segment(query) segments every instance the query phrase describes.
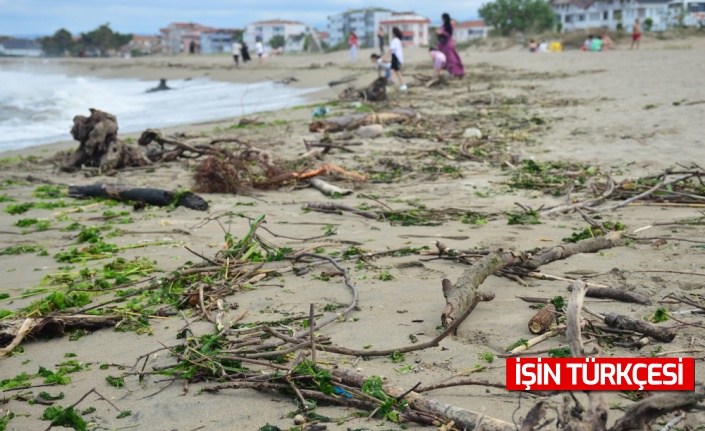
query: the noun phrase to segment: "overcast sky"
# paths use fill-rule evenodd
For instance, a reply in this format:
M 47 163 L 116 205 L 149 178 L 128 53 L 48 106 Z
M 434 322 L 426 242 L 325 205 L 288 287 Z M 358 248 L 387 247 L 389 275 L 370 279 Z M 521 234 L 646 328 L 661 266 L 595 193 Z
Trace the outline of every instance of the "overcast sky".
M 327 16 L 344 11 L 349 8 L 382 7 L 397 11 L 414 11 L 431 19 L 433 23 L 439 23 L 441 13 L 446 12 L 460 21 L 477 17 L 477 9 L 486 0 L 377 0 L 275 0 L 54 0 L 0 0 L 0 35 L 41 35 L 52 34 L 61 27 L 75 34 L 92 30 L 104 23 L 109 23 L 112 29 L 121 33 L 154 34 L 171 22 L 192 22 L 220 28 L 241 28 L 254 21 L 266 19 L 276 19 L 299 20 L 325 31 Z

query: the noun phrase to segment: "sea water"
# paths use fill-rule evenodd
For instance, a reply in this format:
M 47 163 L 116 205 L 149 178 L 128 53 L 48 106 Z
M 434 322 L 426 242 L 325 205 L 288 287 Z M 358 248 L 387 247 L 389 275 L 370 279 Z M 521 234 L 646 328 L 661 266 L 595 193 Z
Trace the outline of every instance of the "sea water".
M 291 107 L 306 103 L 306 94 L 319 89 L 297 89 L 270 82 L 246 84 L 213 81 L 203 78 L 184 80 L 170 80 L 166 83 L 172 90 L 147 93 L 148 89 L 155 87 L 159 83 L 130 79 L 105 79 L 83 76 L 69 76 L 58 74 L 44 74 L 21 71 L 0 70 L 0 152 L 73 139 L 70 134 L 74 116 L 79 115 L 90 116 L 89 108 L 95 108 L 115 115 L 118 121 L 119 133 L 134 132 L 147 129 L 236 117 L 262 111 Z

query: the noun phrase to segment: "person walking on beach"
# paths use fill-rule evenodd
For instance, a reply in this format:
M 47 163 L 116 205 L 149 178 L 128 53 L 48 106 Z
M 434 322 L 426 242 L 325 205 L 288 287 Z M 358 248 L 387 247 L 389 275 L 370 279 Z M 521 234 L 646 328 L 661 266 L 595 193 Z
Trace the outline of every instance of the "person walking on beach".
M 443 13 L 442 16 L 443 25 L 437 30 L 438 46 L 439 50 L 446 56 L 447 62 L 447 69 L 449 74 L 458 77 L 463 77 L 465 72 L 461 59 L 456 50 L 453 38 L 453 26 L 451 22 L 451 19 L 448 13 Z
M 264 47 L 262 41 L 258 38 L 255 45 L 256 51 L 258 58 L 258 64 L 262 64 L 263 60 L 264 51 Z
M 401 30 L 397 27 L 393 27 L 392 32 L 393 37 L 391 41 L 389 50 L 382 61 L 383 63 L 392 62 L 390 67 L 399 81 L 400 86 L 399 91 L 406 91 L 407 87 L 404 82 L 403 76 L 401 70 L 404 59 L 403 54 L 403 48 L 401 40 L 403 36 Z
M 359 45 L 357 36 L 355 32 L 351 31 L 350 34 L 348 41 L 348 45 L 350 46 L 350 61 L 352 62 L 356 61 L 357 55 L 357 49 Z
M 635 49 L 634 48 L 636 44 L 636 49 L 639 49 L 641 34 L 641 26 L 638 18 L 637 18 L 633 27 L 632 32 L 632 40 L 631 49 Z
M 241 52 L 243 64 L 249 62 L 247 61 L 251 61 L 251 57 L 250 57 L 248 48 L 247 44 L 243 41 L 242 43 Z
M 386 33 L 381 25 L 379 27 L 377 32 L 377 36 L 380 50 L 380 55 L 384 55 L 384 48 Z
M 234 61 L 236 65 L 236 67 L 239 67 L 239 57 L 241 54 L 241 50 L 242 52 L 243 45 L 236 41 L 235 40 L 232 44 L 232 53 Z M 244 61 L 244 55 L 243 57 L 243 63 Z

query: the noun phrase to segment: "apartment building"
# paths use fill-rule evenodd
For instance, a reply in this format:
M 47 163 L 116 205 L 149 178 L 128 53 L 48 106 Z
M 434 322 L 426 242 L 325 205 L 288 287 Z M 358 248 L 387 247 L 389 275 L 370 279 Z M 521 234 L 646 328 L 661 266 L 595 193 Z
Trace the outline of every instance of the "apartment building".
M 353 9 L 334 15 L 328 16 L 327 25 L 327 32 L 329 33 L 328 44 L 334 46 L 346 41 L 350 32 L 355 32 L 361 47 L 373 47 L 377 46 L 377 32 L 381 22 L 390 18 L 392 14 L 390 10 L 379 8 L 367 8 L 363 9 Z

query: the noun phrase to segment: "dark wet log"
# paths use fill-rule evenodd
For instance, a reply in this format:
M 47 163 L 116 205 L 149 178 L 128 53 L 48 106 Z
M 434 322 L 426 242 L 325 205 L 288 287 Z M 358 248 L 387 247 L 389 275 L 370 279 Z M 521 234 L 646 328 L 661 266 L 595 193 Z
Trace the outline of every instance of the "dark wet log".
M 307 205 L 307 209 L 320 212 L 335 213 L 339 214 L 343 211 L 347 211 L 367 218 L 374 219 L 378 219 L 379 215 L 373 212 L 360 210 L 356 208 L 345 205 L 325 202 L 309 202 Z
M 539 335 L 544 333 L 548 331 L 550 327 L 555 321 L 555 312 L 556 310 L 554 304 L 548 304 L 536 313 L 530 320 L 528 324 L 529 331 L 533 334 Z
M 84 186 L 69 186 L 69 196 L 76 198 L 99 197 L 104 197 L 122 201 L 126 201 L 143 202 L 147 204 L 158 206 L 183 206 L 192 209 L 203 211 L 208 210 L 208 204 L 204 199 L 197 195 L 188 191 L 182 192 L 175 192 L 158 189 L 148 188 L 141 188 L 111 184 L 100 183 Z
M 160 79 L 159 85 L 156 87 L 149 89 L 146 92 L 148 93 L 161 91 L 170 90 L 173 88 L 168 87 L 166 83 L 166 79 Z
M 71 172 L 81 169 L 82 166 L 98 168 L 102 171 L 116 170 L 126 167 L 147 166 L 152 164 L 137 148 L 117 139 L 117 132 L 118 128 L 116 116 L 93 108 L 89 117 L 79 115 L 74 118 L 74 125 L 71 131 L 73 138 L 80 142 L 79 148 L 64 160 L 61 170 Z
M 652 301 L 644 296 L 634 292 L 630 292 L 611 288 L 587 288 L 586 295 L 587 297 L 603 299 L 611 299 L 623 302 L 634 303 L 645 305 L 651 305 Z M 569 285 L 569 290 L 572 290 Z
M 609 313 L 605 315 L 605 323 L 611 327 L 619 329 L 637 332 L 663 342 L 672 342 L 676 335 L 676 332 L 674 328 L 659 327 L 648 323 L 644 321 L 635 319 L 614 313 Z

